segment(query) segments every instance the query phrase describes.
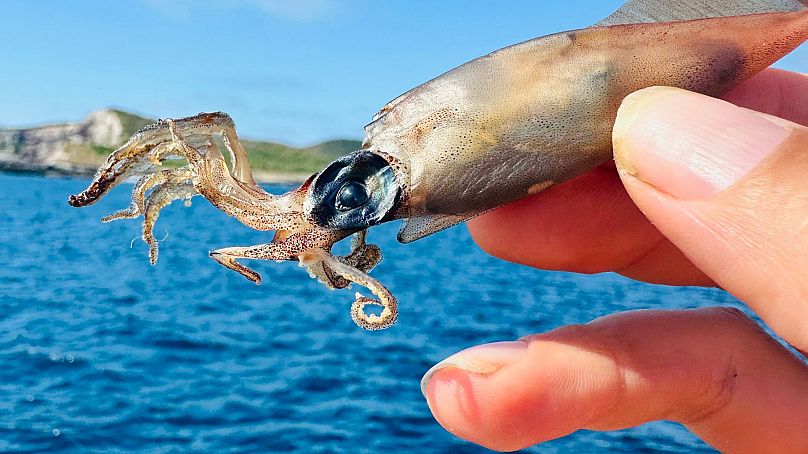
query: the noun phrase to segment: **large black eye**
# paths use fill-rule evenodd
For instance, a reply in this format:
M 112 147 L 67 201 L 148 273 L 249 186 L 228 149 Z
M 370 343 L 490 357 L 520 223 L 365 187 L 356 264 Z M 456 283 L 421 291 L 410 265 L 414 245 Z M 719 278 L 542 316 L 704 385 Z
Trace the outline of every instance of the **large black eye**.
M 396 180 L 393 169 L 384 157 L 366 150 L 360 150 L 349 155 L 339 158 L 330 164 L 313 180 L 303 207 L 307 217 L 313 224 L 335 230 L 354 231 L 367 228 L 393 218 L 399 206 L 401 187 Z
M 367 191 L 364 185 L 358 182 L 350 181 L 343 184 L 337 194 L 335 201 L 336 208 L 341 211 L 347 211 L 358 207 L 366 203 L 369 198 Z

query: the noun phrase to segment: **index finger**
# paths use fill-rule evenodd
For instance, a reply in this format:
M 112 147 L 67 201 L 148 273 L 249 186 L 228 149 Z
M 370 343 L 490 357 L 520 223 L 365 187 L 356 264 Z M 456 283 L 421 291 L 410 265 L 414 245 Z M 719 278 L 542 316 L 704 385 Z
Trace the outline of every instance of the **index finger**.
M 808 127 L 808 75 L 800 73 L 771 68 L 754 77 L 727 93 L 723 98 L 734 104 L 779 117 Z

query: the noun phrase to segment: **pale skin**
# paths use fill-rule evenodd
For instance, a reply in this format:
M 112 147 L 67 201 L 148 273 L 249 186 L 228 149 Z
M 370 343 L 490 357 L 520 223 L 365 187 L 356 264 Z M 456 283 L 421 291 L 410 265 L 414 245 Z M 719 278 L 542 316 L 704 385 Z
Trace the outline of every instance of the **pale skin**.
M 572 181 L 498 209 L 468 223 L 470 231 L 480 247 L 499 258 L 539 268 L 587 273 L 613 271 L 644 282 L 672 285 L 719 286 L 741 299 L 779 335 L 798 350 L 808 351 L 808 127 L 808 76 L 769 69 L 729 93 L 725 99 L 748 110 L 689 92 L 651 89 L 629 96 L 620 112 L 614 134 L 616 164 L 604 166 Z M 499 451 L 515 450 L 567 435 L 579 429 L 607 431 L 632 427 L 654 420 L 677 420 L 712 446 L 724 452 L 808 452 L 808 362 L 782 347 L 740 311 L 721 307 L 686 311 L 645 311 L 616 314 L 579 326 L 570 326 L 497 346 L 483 346 L 464 351 L 431 371 L 422 385 L 435 419 L 457 436 Z M 708 150 L 713 168 L 676 157 L 701 147 Z M 715 171 L 723 162 L 729 170 Z M 695 170 L 679 165 L 686 160 Z

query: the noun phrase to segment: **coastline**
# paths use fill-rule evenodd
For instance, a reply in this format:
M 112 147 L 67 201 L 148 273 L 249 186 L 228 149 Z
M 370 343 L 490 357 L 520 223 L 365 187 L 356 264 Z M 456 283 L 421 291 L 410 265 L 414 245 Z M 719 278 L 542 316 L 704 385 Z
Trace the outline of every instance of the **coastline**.
M 0 128 L 0 172 L 64 177 L 91 178 L 110 155 L 140 129 L 155 121 L 131 113 L 115 109 L 106 109 L 91 113 L 81 122 L 46 125 L 18 128 Z M 251 162 L 253 174 L 257 182 L 264 184 L 298 184 L 303 182 L 311 175 L 321 170 L 335 159 L 361 148 L 361 141 L 348 139 L 335 139 L 301 148 L 269 141 L 251 140 L 241 140 Z
M 0 161 L 0 173 L 11 174 L 17 174 L 50 177 L 92 178 L 95 174 L 97 167 L 57 165 L 38 164 L 27 162 L 18 162 Z M 260 184 L 300 185 L 311 175 L 306 173 L 285 173 L 277 172 L 256 171 L 253 175 L 256 181 Z

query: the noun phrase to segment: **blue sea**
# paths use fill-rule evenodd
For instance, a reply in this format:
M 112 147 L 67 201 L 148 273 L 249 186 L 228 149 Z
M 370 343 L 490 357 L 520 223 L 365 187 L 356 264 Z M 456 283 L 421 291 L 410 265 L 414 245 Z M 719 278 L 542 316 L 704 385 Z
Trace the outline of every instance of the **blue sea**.
M 719 290 L 677 289 L 642 284 L 614 275 L 585 276 L 536 270 L 499 261 L 478 250 L 462 225 L 407 246 L 395 242 L 396 224 L 373 228 L 368 239 L 382 246 L 386 258 L 373 273 L 400 299 L 399 324 L 383 332 L 365 332 L 354 325 L 348 314 L 353 291 L 329 292 L 293 263 L 251 262 L 265 278 L 260 287 L 208 259 L 208 250 L 269 241 L 269 234 L 252 231 L 197 197 L 188 209 L 179 202 L 163 211 L 154 232 L 161 241 L 158 265 L 149 266 L 146 247 L 140 240 L 140 221 L 98 222 L 102 216 L 129 204 L 129 184 L 117 189 L 98 204 L 82 210 L 68 207 L 67 196 L 85 188 L 86 180 L 0 174 L 0 254 L 4 261 L 0 276 L 0 452 L 356 452 L 483 453 L 488 451 L 451 436 L 434 421 L 419 390 L 419 379 L 432 364 L 461 349 L 481 343 L 511 339 L 568 324 L 585 322 L 618 311 L 643 308 L 681 308 L 738 303 Z M 579 432 L 525 452 L 713 452 L 679 425 L 661 422 L 615 433 Z

